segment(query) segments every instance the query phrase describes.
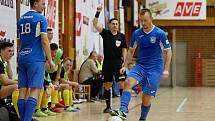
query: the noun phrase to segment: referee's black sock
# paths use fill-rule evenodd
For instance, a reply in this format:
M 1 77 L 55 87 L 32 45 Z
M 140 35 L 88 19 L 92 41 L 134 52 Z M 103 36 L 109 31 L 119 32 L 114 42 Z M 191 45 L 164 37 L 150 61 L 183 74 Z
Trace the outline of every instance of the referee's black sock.
M 104 95 L 105 100 L 106 98 L 106 104 L 107 108 L 111 108 L 110 101 L 111 103 L 111 90 L 109 89 L 110 90 L 105 90 Z
M 120 96 L 122 96 L 123 89 L 120 89 L 119 92 L 120 92 Z

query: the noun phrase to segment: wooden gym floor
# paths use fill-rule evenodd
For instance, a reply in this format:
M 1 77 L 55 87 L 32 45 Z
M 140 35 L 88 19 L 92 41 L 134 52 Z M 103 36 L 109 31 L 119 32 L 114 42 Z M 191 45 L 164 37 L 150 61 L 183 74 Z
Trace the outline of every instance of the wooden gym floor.
M 215 121 L 215 88 L 211 87 L 204 87 L 200 88 L 190 87 L 182 87 L 168 88 L 162 87 L 158 92 L 157 97 L 153 100 L 151 110 L 148 117 L 148 121 Z M 93 103 L 84 103 L 78 106 L 82 109 L 78 112 L 65 112 L 52 117 L 38 118 L 41 121 L 106 121 L 110 116 L 107 114 L 101 113 L 105 107 L 105 102 L 98 101 Z M 136 96 L 138 97 L 133 97 L 131 102 L 129 106 L 130 110 L 126 121 L 138 121 L 140 113 L 141 95 Z M 119 98 L 113 98 L 113 107 L 118 109 L 119 102 Z

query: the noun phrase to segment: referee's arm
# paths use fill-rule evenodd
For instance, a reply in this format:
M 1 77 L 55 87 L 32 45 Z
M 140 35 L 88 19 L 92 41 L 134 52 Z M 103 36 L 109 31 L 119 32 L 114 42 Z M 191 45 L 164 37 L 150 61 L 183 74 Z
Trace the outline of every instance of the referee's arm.
M 98 6 L 97 9 L 95 16 L 93 20 L 93 25 L 97 30 L 100 34 L 101 33 L 103 29 L 102 24 L 98 22 L 99 15 L 102 9 L 102 6 Z

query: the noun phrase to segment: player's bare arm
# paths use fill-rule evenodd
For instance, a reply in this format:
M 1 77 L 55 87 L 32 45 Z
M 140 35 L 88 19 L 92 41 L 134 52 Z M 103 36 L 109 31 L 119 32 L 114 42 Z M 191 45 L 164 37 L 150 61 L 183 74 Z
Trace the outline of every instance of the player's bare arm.
M 18 82 L 19 81 L 15 81 L 11 79 L 10 80 L 6 74 L 0 74 L 0 79 L 3 83 L 5 86 L 13 84 L 17 84 Z
M 122 48 L 123 61 L 122 68 L 120 70 L 120 74 L 123 74 L 125 71 L 125 65 L 127 64 L 125 64 L 127 53 L 127 49 L 126 48 Z
M 10 78 L 11 80 L 13 75 L 11 66 L 10 61 L 7 61 L 7 65 L 6 69 L 9 80 Z
M 134 51 L 136 48 L 136 46 L 133 48 L 130 47 L 126 53 L 127 53 L 125 57 L 126 58 L 124 62 L 124 66 L 123 66 L 121 70 L 120 68 L 120 72 L 121 74 L 125 72 L 126 68 L 130 62 L 131 62 L 133 57 Z
M 52 61 L 51 53 L 50 49 L 50 45 L 49 41 L 47 37 L 47 34 L 43 33 L 41 33 L 42 45 L 46 55 L 49 66 L 50 66 L 50 70 L 54 70 L 54 65 Z
M 134 54 L 134 52 L 137 46 L 136 43 L 133 48 L 130 47 L 127 53 L 127 54 L 126 58 L 125 63 L 126 68 L 131 61 L 132 63 L 132 59 Z
M 58 63 L 58 67 L 56 76 L 55 81 L 56 81 L 60 79 L 60 74 L 62 70 L 62 64 L 61 63 L 62 62 Z
M 164 51 L 166 55 L 165 58 L 165 62 L 164 66 L 163 77 L 166 78 L 169 76 L 169 72 L 171 60 L 172 54 L 171 48 L 167 48 L 169 49 L 165 49 Z
M 124 66 L 127 54 L 127 49 L 126 48 L 122 48 L 123 61 L 123 64 L 122 68 Z

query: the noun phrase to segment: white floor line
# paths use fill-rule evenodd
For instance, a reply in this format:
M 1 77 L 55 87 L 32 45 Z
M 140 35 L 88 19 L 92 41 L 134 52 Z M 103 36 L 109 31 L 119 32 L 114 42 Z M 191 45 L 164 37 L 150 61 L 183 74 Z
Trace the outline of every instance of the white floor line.
M 184 99 L 178 107 L 176 111 L 176 112 L 180 112 L 183 106 L 186 102 L 188 99 L 186 96 Z

